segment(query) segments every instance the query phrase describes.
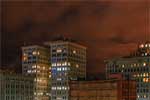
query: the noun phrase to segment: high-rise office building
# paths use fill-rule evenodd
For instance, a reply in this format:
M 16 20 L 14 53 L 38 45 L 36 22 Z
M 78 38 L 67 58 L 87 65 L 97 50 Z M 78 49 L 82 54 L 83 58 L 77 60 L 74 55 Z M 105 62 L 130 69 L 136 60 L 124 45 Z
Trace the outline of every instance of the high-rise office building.
M 10 70 L 9 72 L 7 71 L 0 71 L 0 100 L 33 100 L 34 93 L 33 88 L 33 86 L 34 82 L 33 77 L 30 77 L 19 74 L 14 73 L 10 73 Z
M 124 78 L 127 79 L 131 79 L 136 80 L 137 84 L 137 100 L 150 100 L 150 42 L 145 42 L 147 43 L 141 44 L 139 45 L 137 51 L 133 53 L 129 56 L 126 57 L 116 58 L 109 60 L 106 61 L 106 76 L 109 77 L 109 75 L 117 73 L 121 73 Z
M 50 56 L 49 49 L 46 48 L 41 46 L 35 45 L 31 45 L 33 46 L 26 46 L 22 47 L 22 71 L 23 75 L 32 76 L 34 77 L 34 99 L 32 100 L 49 100 L 50 96 L 50 79 L 51 75 L 50 70 L 50 65 L 49 58 Z
M 70 100 L 69 97 L 69 83 L 67 83 L 71 80 L 75 80 L 78 78 L 86 78 L 86 47 L 83 46 L 73 42 L 62 40 L 57 40 L 59 41 L 55 41 L 44 43 L 50 48 L 51 60 L 51 83 L 52 81 L 51 88 L 51 100 Z

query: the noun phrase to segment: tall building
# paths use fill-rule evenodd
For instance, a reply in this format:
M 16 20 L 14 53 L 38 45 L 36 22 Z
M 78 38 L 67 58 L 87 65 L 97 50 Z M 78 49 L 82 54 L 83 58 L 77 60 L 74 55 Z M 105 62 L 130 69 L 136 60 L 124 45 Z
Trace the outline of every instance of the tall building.
M 133 53 L 129 56 L 120 58 L 116 58 L 109 60 L 106 61 L 106 76 L 109 77 L 109 75 L 117 73 L 121 73 L 124 78 L 127 79 L 132 79 L 136 80 L 137 84 L 137 100 L 150 100 L 150 42 L 145 42 L 147 43 L 141 44 L 139 45 L 137 51 Z
M 0 71 L 0 100 L 33 100 L 33 93 L 34 95 L 33 87 L 34 81 L 32 77 L 28 77 L 23 75 L 12 73 L 7 72 L 3 71 Z
M 44 47 L 36 45 L 31 45 L 33 46 L 26 46 L 22 47 L 22 71 L 23 75 L 32 76 L 34 77 L 34 99 L 32 100 L 49 100 L 50 96 L 50 79 L 51 75 L 50 70 L 50 64 L 49 60 L 50 54 L 48 49 Z
M 70 99 L 68 100 L 136 100 L 136 82 L 134 81 L 120 80 L 116 79 L 113 79 L 109 80 L 104 80 L 88 81 L 71 81 L 70 84 Z
M 86 47 L 83 46 L 76 43 L 64 40 L 60 40 L 51 42 L 44 43 L 50 48 L 51 60 L 51 80 L 52 84 L 51 85 L 51 100 L 70 100 L 69 97 L 69 81 L 71 80 L 75 80 L 78 78 L 86 78 Z

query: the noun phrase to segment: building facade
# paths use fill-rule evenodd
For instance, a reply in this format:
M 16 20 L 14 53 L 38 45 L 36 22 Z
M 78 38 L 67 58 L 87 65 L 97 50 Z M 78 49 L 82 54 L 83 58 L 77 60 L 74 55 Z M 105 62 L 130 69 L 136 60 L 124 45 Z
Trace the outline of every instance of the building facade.
M 129 56 L 128 57 L 116 58 L 109 60 L 106 61 L 106 76 L 109 77 L 109 75 L 119 73 L 121 73 L 124 78 L 127 79 L 131 79 L 136 80 L 137 84 L 137 100 L 150 100 L 150 42 L 145 42 L 147 43 L 141 44 L 139 45 L 137 51 L 132 54 Z
M 51 73 L 50 69 L 51 69 L 49 60 L 50 54 L 48 49 L 44 47 L 36 45 L 31 45 L 33 46 L 26 46 L 22 47 L 22 71 L 23 75 L 32 76 L 34 77 L 34 99 L 32 100 L 49 100 L 50 98 L 50 81 Z
M 51 88 L 51 100 L 70 100 L 69 97 L 69 81 L 72 80 L 76 80 L 78 78 L 86 78 L 86 47 L 83 46 L 76 43 L 70 42 L 71 41 L 59 40 L 61 41 L 56 41 L 44 43 L 50 48 L 51 60 L 51 67 L 52 65 L 51 72 L 51 83 L 52 81 Z
M 1 71 L 0 74 L 0 100 L 33 100 L 34 93 L 33 88 L 34 81 L 32 77 L 29 77 L 18 74 L 11 73 L 11 74 L 7 72 L 8 73 L 4 72 Z
M 70 100 L 136 100 L 136 82 L 134 81 L 117 80 L 116 80 L 117 79 L 113 80 L 105 80 L 89 81 L 74 81 L 70 82 Z

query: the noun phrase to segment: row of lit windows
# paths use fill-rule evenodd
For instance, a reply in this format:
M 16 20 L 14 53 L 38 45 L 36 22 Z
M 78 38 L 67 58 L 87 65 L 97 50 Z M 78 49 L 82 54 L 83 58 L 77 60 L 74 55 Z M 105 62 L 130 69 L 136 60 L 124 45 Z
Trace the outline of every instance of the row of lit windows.
M 148 98 L 148 95 L 144 94 L 145 95 L 137 95 L 137 98 Z
M 64 86 L 60 87 L 59 86 L 57 87 L 51 87 L 52 90 L 69 90 L 69 87 Z
M 148 64 L 145 62 L 141 63 L 137 63 L 139 64 L 133 63 L 135 64 L 128 64 L 130 65 L 129 66 L 133 67 L 134 67 L 146 66 Z M 123 68 L 127 66 L 128 66 L 128 65 L 123 64 L 122 66 L 121 64 L 122 68 Z
M 128 64 L 116 65 L 108 65 L 108 67 L 118 67 L 116 66 L 124 68 L 127 67 L 137 67 L 144 66 L 144 67 L 149 64 L 145 62 L 141 63 Z
M 69 62 L 64 62 L 60 63 L 52 63 L 52 67 L 61 66 L 68 66 L 66 65 L 71 66 L 71 63 Z M 79 68 L 79 64 L 76 64 L 75 67 L 78 68 Z
M 67 50 L 68 49 L 64 48 L 56 47 L 58 48 L 53 48 L 52 51 L 54 54 L 55 52 L 58 53 L 67 52 Z M 81 52 L 81 49 L 76 50 L 78 49 L 69 49 L 68 51 L 74 54 L 81 54 L 79 55 L 85 54 L 85 52 Z
M 34 95 L 42 96 L 43 94 L 43 92 L 38 92 L 40 93 L 34 92 Z
M 137 67 L 139 68 L 126 68 L 122 69 L 118 68 L 117 69 L 111 68 L 109 69 L 108 67 L 107 71 L 111 73 L 112 72 L 149 72 L 149 68 L 147 67 L 141 68 Z
M 32 68 L 34 69 L 35 68 L 43 70 L 47 69 L 46 68 L 45 66 L 33 65 Z
M 56 63 L 52 63 L 52 67 L 59 66 L 71 66 L 70 62 L 65 62 L 59 63 L 60 62 Z
M 34 92 L 34 95 L 41 96 L 45 95 L 49 96 L 51 95 L 51 94 L 47 92 L 48 93 L 44 94 L 43 92 Z
M 138 74 L 132 75 L 135 77 L 149 77 L 150 75 L 150 73 L 140 73 L 142 74 Z
M 32 55 L 40 55 L 40 52 L 38 51 L 34 51 L 30 52 L 27 53 L 25 52 L 24 51 L 23 56 Z
M 143 44 L 139 45 L 140 48 L 144 48 L 145 46 L 145 48 L 150 47 L 150 44 Z
M 143 78 L 143 82 L 148 83 L 149 82 L 150 84 L 150 78 Z
M 46 83 L 48 80 L 38 78 L 37 80 L 35 77 L 34 81 L 44 83 Z
M 71 69 L 67 67 L 55 67 L 51 69 L 53 70 L 51 71 L 66 71 Z
M 46 57 L 39 57 L 37 58 L 36 56 L 28 57 L 24 56 L 23 59 L 23 63 L 28 63 L 26 62 L 30 63 L 28 62 L 32 63 L 31 62 L 33 63 L 38 62 L 49 62 L 49 59 Z

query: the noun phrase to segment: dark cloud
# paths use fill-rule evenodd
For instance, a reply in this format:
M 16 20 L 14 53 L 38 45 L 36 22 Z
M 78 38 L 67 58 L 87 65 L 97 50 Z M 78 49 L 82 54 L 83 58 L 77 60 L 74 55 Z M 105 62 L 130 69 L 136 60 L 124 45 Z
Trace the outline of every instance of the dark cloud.
M 136 44 L 145 40 L 146 26 L 145 27 L 146 19 L 146 8 L 150 5 L 144 1 L 140 2 L 132 1 L 133 2 L 128 1 L 124 2 L 114 1 L 108 2 L 96 1 L 90 2 L 92 1 L 76 2 L 52 2 L 43 1 L 38 2 L 2 2 L 2 12 L 3 20 L 2 27 L 3 31 L 2 36 L 2 48 L 3 52 L 2 56 L 3 60 L 3 65 L 8 64 L 8 66 L 18 62 L 20 46 L 24 44 L 24 42 L 31 44 L 39 43 L 50 40 L 59 35 L 63 35 L 67 37 L 70 37 L 78 41 L 82 44 L 88 47 L 88 72 L 92 73 L 95 72 L 103 72 L 105 66 L 103 62 L 105 58 L 106 59 L 111 58 L 115 56 L 123 56 L 129 54 L 129 52 L 136 49 Z

